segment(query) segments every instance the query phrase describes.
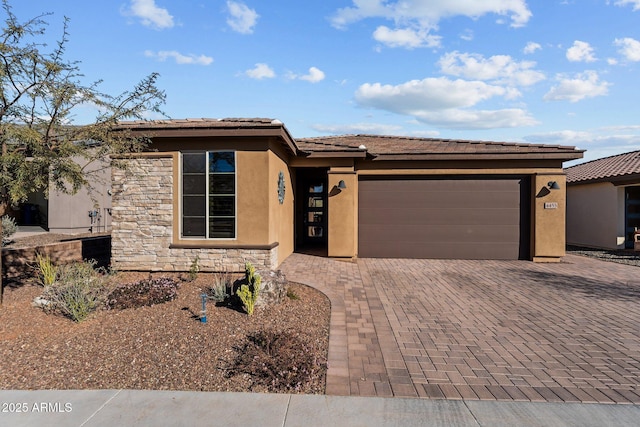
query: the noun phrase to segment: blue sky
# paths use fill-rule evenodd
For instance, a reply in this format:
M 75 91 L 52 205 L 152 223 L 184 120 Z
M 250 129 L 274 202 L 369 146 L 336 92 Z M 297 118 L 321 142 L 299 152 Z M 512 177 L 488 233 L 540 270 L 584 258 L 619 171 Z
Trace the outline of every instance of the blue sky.
M 588 150 L 584 160 L 640 149 L 640 0 L 401 0 L 331 0 L 304 2 L 289 0 L 127 0 L 113 1 L 47 0 L 12 1 L 13 12 L 22 20 L 50 11 L 48 39 L 51 46 L 59 35 L 64 15 L 70 19 L 67 59 L 78 61 L 87 81 L 104 80 L 99 89 L 113 95 L 128 89 L 152 71 L 160 74 L 158 86 L 167 92 L 166 113 L 172 118 L 271 117 L 283 121 L 294 137 L 363 133 L 571 145 Z M 78 122 L 86 121 L 91 111 L 79 111 Z

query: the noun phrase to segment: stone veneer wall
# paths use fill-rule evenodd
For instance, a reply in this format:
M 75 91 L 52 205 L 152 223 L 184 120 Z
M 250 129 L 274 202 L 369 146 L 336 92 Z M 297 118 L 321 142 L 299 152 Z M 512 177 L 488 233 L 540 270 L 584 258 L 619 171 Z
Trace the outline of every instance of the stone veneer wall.
M 201 271 L 244 271 L 244 263 L 248 261 L 257 267 L 276 268 L 278 261 L 277 246 L 269 250 L 262 249 L 222 248 L 171 248 L 173 229 L 173 157 L 151 156 L 129 159 L 129 168 L 124 171 L 116 168 L 112 169 L 113 185 L 112 208 L 112 265 L 117 270 L 168 271 L 188 271 L 194 259 L 198 257 Z

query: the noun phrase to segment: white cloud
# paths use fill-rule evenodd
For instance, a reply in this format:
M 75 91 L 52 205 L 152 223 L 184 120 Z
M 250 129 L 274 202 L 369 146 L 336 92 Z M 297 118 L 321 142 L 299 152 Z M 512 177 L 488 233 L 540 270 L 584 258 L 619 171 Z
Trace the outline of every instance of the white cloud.
M 585 131 L 561 130 L 563 131 L 556 131 L 529 135 L 524 138 L 526 142 L 562 145 L 572 145 L 583 144 L 587 141 L 592 139 L 593 135 Z
M 468 41 L 472 41 L 474 38 L 474 32 L 470 29 L 466 29 L 461 33 L 459 37 L 463 40 Z
M 174 26 L 173 16 L 169 14 L 168 9 L 159 7 L 155 4 L 155 0 L 131 0 L 130 8 L 124 11 L 122 14 L 134 16 L 141 19 L 143 25 L 158 29 L 170 28 Z
M 566 56 L 569 61 L 576 62 L 592 62 L 597 61 L 593 53 L 593 49 L 589 43 L 581 41 L 576 40 L 571 48 L 567 49 Z
M 254 68 L 246 71 L 245 73 L 248 77 L 259 80 L 267 78 L 275 78 L 275 73 L 267 64 L 263 63 L 257 63 Z
M 332 18 L 333 25 L 339 28 L 345 28 L 348 24 L 369 18 L 384 18 L 398 22 L 409 22 L 420 23 L 423 28 L 435 28 L 442 18 L 457 16 L 465 16 L 476 18 L 491 13 L 511 17 L 512 26 L 517 27 L 525 25 L 532 15 L 526 4 L 526 0 L 458 0 L 454 1 L 448 0 L 406 0 L 393 2 L 382 0 L 353 0 L 354 6 L 339 9 Z
M 173 58 L 177 64 L 182 64 L 209 65 L 214 62 L 213 58 L 205 55 L 197 55 L 191 54 L 185 55 L 180 53 L 176 51 L 161 51 L 155 52 L 149 50 L 145 51 L 145 56 L 155 58 L 159 61 L 163 62 L 170 58 Z
M 443 19 L 458 16 L 466 16 L 474 19 L 489 14 L 494 14 L 511 17 L 511 27 L 520 27 L 525 25 L 532 15 L 526 4 L 526 0 L 400 0 L 396 1 L 378 0 L 353 0 L 353 6 L 338 9 L 330 20 L 335 28 L 344 29 L 350 24 L 366 19 L 384 19 L 395 22 L 396 28 L 390 29 L 384 26 L 377 27 L 374 37 L 379 41 L 394 47 L 426 47 L 439 46 L 441 38 L 430 34 L 438 29 L 439 22 Z M 418 44 L 417 40 L 423 41 Z
M 380 26 L 373 32 L 373 38 L 377 41 L 389 47 L 401 47 L 410 49 L 422 47 L 436 47 L 440 46 L 441 37 L 430 35 L 426 30 L 415 30 L 410 28 L 393 30 L 385 26 Z
M 316 83 L 321 81 L 325 79 L 325 73 L 316 67 L 309 67 L 308 74 L 304 75 L 298 75 L 294 73 L 288 73 L 287 77 L 290 79 L 295 80 L 295 79 L 307 81 L 312 83 Z
M 235 31 L 242 34 L 249 34 L 253 33 L 253 29 L 256 24 L 259 17 L 255 10 L 251 9 L 243 3 L 232 1 L 227 1 L 227 6 L 230 16 L 227 20 L 227 24 Z
M 624 56 L 627 60 L 636 62 L 640 60 L 640 41 L 636 40 L 632 38 L 625 38 L 621 39 L 615 39 L 614 44 L 620 47 L 619 53 Z
M 526 54 L 531 54 L 538 50 L 541 50 L 542 48 L 543 47 L 539 44 L 534 42 L 528 42 L 523 51 Z
M 633 6 L 633 10 L 635 11 L 640 10 L 640 0 L 617 0 L 614 5 L 623 6 L 624 6 L 628 4 Z
M 513 91 L 503 87 L 489 84 L 479 81 L 451 80 L 445 77 L 410 81 L 399 85 L 383 85 L 379 83 L 361 85 L 355 93 L 356 102 L 364 107 L 369 107 L 411 116 L 422 122 L 438 126 L 444 126 L 452 128 L 475 129 L 522 126 L 534 124 L 535 120 L 524 111 L 519 109 L 489 110 L 469 110 L 480 102 L 498 96 L 508 98 L 513 97 Z
M 575 76 L 575 78 L 571 78 L 561 75 L 558 76 L 559 84 L 551 88 L 549 92 L 542 98 L 546 101 L 551 101 L 566 100 L 572 102 L 577 102 L 584 99 L 599 96 L 603 96 L 608 94 L 608 89 L 611 84 L 605 81 L 600 81 L 597 72 L 593 71 L 586 71 Z
M 436 126 L 457 129 L 484 129 L 507 128 L 532 126 L 539 123 L 524 110 L 520 109 L 484 110 L 475 110 L 449 109 L 447 110 L 432 112 L 426 112 L 418 114 L 415 117 L 422 122 Z
M 379 83 L 367 83 L 360 86 L 355 95 L 357 102 L 364 106 L 382 109 L 404 114 L 412 115 L 421 111 L 436 111 L 449 108 L 471 107 L 481 101 L 497 96 L 505 95 L 506 90 L 502 87 L 490 85 L 479 81 L 451 80 L 445 77 L 439 78 L 428 78 L 421 80 L 414 80 L 398 85 L 383 85 Z
M 507 55 L 497 55 L 486 58 L 478 54 L 460 53 L 455 51 L 443 55 L 438 62 L 442 72 L 447 74 L 476 80 L 491 81 L 519 86 L 529 86 L 545 79 L 545 75 L 541 72 L 534 69 L 536 63 L 532 61 L 525 61 L 517 62 Z
M 319 124 L 311 126 L 316 131 L 329 134 L 364 134 L 387 135 L 396 134 L 402 130 L 402 126 L 373 123 L 351 123 L 353 124 L 337 125 L 319 125 Z

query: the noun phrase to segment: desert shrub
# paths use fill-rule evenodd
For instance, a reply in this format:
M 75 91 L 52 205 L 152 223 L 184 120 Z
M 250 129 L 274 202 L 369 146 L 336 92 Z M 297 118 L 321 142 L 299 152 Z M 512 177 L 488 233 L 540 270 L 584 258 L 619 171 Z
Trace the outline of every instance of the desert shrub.
M 57 279 L 51 285 L 46 286 L 41 298 L 49 302 L 45 306 L 46 310 L 61 314 L 77 322 L 84 320 L 89 314 L 97 309 L 104 298 L 106 290 L 106 281 L 103 275 L 94 269 L 96 261 L 85 261 L 63 265 L 58 268 Z
M 261 282 L 261 276 L 255 272 L 255 268 L 251 263 L 247 262 L 245 265 L 245 275 L 247 284 L 243 284 L 236 292 L 236 294 L 241 301 L 244 308 L 248 315 L 252 315 L 254 311 L 254 308 L 258 298 Z
M 188 281 L 195 281 L 197 278 L 198 274 L 200 270 L 199 261 L 199 256 L 196 255 L 190 266 L 188 274 Z
M 18 226 L 14 218 L 5 215 L 1 217 L 2 229 L 2 246 L 8 244 L 11 240 L 11 236 L 18 231 Z
M 218 272 L 213 274 L 212 279 L 212 284 L 204 290 L 206 294 L 207 294 L 208 298 L 218 303 L 224 302 L 229 296 L 228 290 L 231 289 L 233 280 L 231 274 L 227 272 Z
M 174 300 L 177 296 L 177 291 L 179 284 L 176 280 L 166 277 L 155 278 L 149 277 L 149 278 L 117 287 L 109 293 L 106 304 L 108 309 L 122 309 L 135 308 L 163 303 Z
M 36 253 L 36 268 L 38 272 L 41 284 L 44 286 L 51 286 L 55 282 L 58 275 L 58 270 L 57 266 L 53 264 L 49 255 L 43 255 L 40 253 Z
M 243 343 L 235 348 L 236 354 L 227 372 L 230 377 L 241 374 L 249 375 L 252 382 L 251 389 L 265 389 L 272 392 L 306 392 L 321 392 L 324 377 L 326 370 L 326 360 L 316 360 L 317 349 L 303 337 L 291 331 L 261 330 L 247 336 Z
M 298 300 L 300 299 L 293 289 L 289 288 L 287 288 L 286 295 L 289 299 L 294 300 Z

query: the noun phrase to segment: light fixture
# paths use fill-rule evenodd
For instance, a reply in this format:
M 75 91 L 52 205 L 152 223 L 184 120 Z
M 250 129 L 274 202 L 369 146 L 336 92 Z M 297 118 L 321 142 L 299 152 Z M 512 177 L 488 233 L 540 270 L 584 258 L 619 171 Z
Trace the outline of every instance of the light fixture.
M 549 189 L 554 190 L 559 190 L 560 188 L 559 184 L 555 181 L 549 181 L 547 185 Z
M 340 180 L 337 187 L 341 190 L 343 190 L 347 188 L 346 184 L 344 180 Z

